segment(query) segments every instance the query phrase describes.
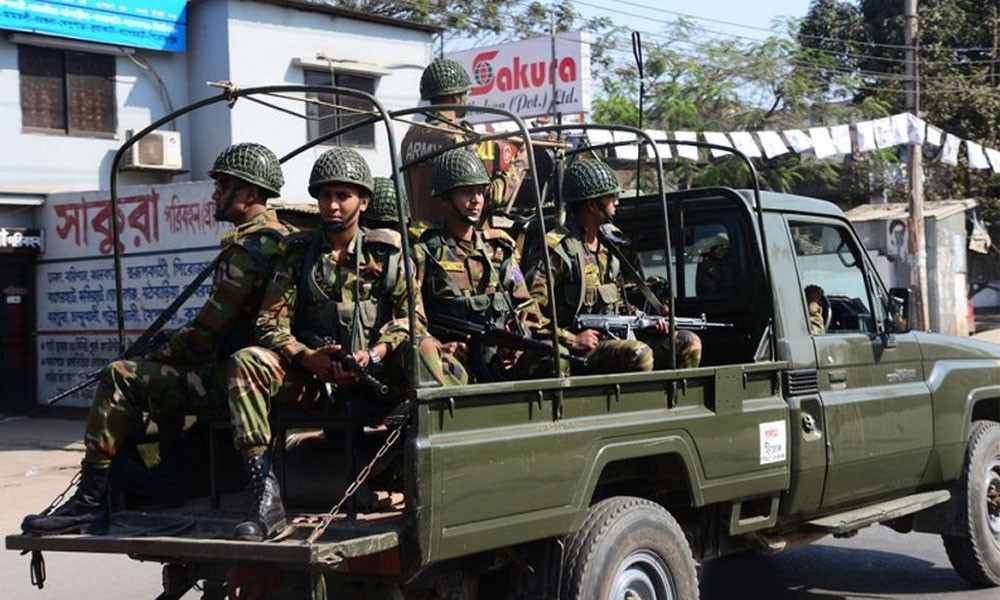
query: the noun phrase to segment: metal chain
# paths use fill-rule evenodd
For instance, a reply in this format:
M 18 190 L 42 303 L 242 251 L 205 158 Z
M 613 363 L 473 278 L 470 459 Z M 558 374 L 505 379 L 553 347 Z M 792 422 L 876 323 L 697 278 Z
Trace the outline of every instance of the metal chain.
M 386 440 L 369 463 L 362 468 L 353 482 L 345 491 L 342 497 L 333 508 L 323 515 L 321 524 L 310 534 L 306 541 L 307 544 L 312 544 L 322 535 L 347 500 L 353 496 L 369 476 L 373 467 L 388 451 L 396 442 L 407 425 L 405 421 L 390 433 Z
M 62 502 L 69 490 L 78 485 L 82 477 L 82 470 L 79 470 L 74 476 L 67 487 L 55 497 L 53 501 L 39 514 L 42 516 L 46 516 Z

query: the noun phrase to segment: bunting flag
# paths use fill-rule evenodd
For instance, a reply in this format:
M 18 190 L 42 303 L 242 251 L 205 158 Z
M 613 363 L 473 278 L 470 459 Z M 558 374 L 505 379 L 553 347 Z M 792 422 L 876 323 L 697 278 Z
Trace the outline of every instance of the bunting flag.
M 958 166 L 963 141 L 968 168 L 975 170 L 989 170 L 1000 175 L 1000 151 L 946 132 L 910 113 L 898 114 L 873 120 L 860 121 L 850 125 L 823 126 L 777 131 L 772 130 L 762 131 L 707 132 L 646 130 L 659 152 L 662 161 L 678 159 L 697 161 L 701 158 L 697 147 L 669 144 L 670 140 L 695 142 L 700 139 L 723 148 L 732 148 L 751 158 L 775 159 L 793 152 L 801 154 L 811 153 L 818 160 L 893 148 L 903 145 L 922 145 L 941 148 L 938 159 L 942 164 Z M 619 144 L 614 147 L 615 157 L 625 160 L 638 160 L 640 150 L 634 133 L 589 128 L 586 133 L 590 143 L 595 146 Z M 710 152 L 713 159 L 729 155 L 725 150 L 712 148 Z M 647 144 L 646 157 L 655 159 L 653 148 Z M 493 124 L 494 129 L 503 124 Z
M 812 141 L 814 151 L 816 158 L 821 159 L 838 154 L 834 146 L 829 129 L 825 127 L 815 127 L 809 129 L 809 135 Z
M 991 168 L 981 145 L 970 141 L 966 141 L 967 155 L 969 166 L 969 168 L 978 170 Z
M 757 134 L 764 152 L 764 156 L 768 159 L 772 159 L 789 153 L 788 148 L 782 140 L 779 134 L 775 131 L 762 131 Z
M 690 160 L 697 161 L 699 157 L 697 147 L 688 145 L 677 145 L 677 151 L 678 157 Z M 693 142 L 697 142 L 697 135 L 695 132 L 685 131 L 678 131 L 674 134 L 676 140 Z
M 946 164 L 954 166 L 957 166 L 958 162 L 958 155 L 962 139 L 949 133 L 946 136 L 941 155 L 941 161 Z
M 733 147 L 726 135 L 721 132 L 702 132 L 706 142 L 716 145 L 732 148 Z M 730 153 L 720 149 L 714 148 L 710 150 L 712 158 L 716 158 L 730 155 Z
M 812 149 L 813 147 L 813 143 L 811 138 L 800 130 L 796 129 L 783 131 L 786 139 L 793 150 L 798 153 L 802 153 Z
M 875 142 L 874 123 L 871 121 L 864 121 L 856 124 L 855 127 L 857 135 L 858 152 L 869 152 L 878 148 Z
M 730 133 L 730 137 L 735 148 L 747 156 L 753 158 L 758 158 L 762 156 L 761 151 L 750 132 L 739 131 Z

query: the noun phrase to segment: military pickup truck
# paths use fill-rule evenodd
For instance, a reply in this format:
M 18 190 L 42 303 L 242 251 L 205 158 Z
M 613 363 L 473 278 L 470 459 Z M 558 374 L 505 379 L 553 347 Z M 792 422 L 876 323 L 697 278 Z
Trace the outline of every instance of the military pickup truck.
M 182 597 L 198 582 L 204 598 L 474 598 L 655 599 L 699 597 L 699 563 L 745 550 L 771 554 L 830 535 L 848 536 L 877 523 L 899 530 L 940 533 L 956 571 L 976 586 L 1000 586 L 1000 345 L 910 330 L 908 290 L 886 289 L 850 223 L 834 204 L 804 197 L 717 187 L 630 198 L 621 204 L 616 223 L 633 242 L 630 250 L 646 275 L 671 282 L 673 314 L 731 325 L 699 331 L 705 351 L 699 368 L 412 389 L 404 418 L 365 428 L 369 450 L 329 451 L 338 459 L 311 465 L 311 480 L 343 478 L 334 500 L 354 477 L 344 458 L 360 454 L 361 476 L 370 474 L 371 456 L 394 457 L 401 487 L 383 501 L 327 513 L 292 506 L 291 527 L 274 541 L 255 543 L 222 539 L 242 515 L 229 495 L 171 510 L 118 512 L 108 536 L 7 536 L 7 549 L 34 552 L 36 576 L 41 551 L 109 552 L 164 563 L 164 600 Z M 804 288 L 821 287 L 822 326 L 811 322 Z M 294 486 L 294 471 L 286 471 L 287 485 Z

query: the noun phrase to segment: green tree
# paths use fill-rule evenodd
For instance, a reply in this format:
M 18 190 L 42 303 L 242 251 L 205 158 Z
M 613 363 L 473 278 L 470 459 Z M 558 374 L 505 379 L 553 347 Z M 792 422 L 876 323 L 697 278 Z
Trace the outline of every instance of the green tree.
M 841 102 L 856 80 L 848 74 L 838 75 L 803 66 L 802 50 L 792 38 L 774 36 L 761 40 L 704 38 L 696 25 L 680 19 L 644 46 L 645 101 L 643 127 L 670 131 L 683 130 L 700 131 L 777 130 L 844 123 L 855 117 L 871 117 L 887 115 L 887 106 L 875 99 L 854 104 Z M 868 201 L 868 174 L 873 168 L 881 172 L 895 158 L 887 152 L 857 157 L 845 165 L 788 155 L 759 166 L 760 182 L 765 189 L 806 192 L 846 204 Z M 639 76 L 635 64 L 619 63 L 602 78 L 603 95 L 594 103 L 595 122 L 637 124 Z M 734 159 L 698 165 L 679 160 L 666 165 L 669 183 L 678 187 L 722 184 L 734 186 L 748 184 L 748 171 L 743 163 Z
M 1000 145 L 1000 96 L 998 92 L 998 39 L 1000 32 L 1000 0 L 920 0 L 918 6 L 920 73 L 920 110 L 926 120 L 950 133 L 996 148 Z M 896 0 L 862 0 L 857 3 L 838 0 L 815 0 L 799 28 L 798 36 L 808 66 L 833 65 L 823 75 L 827 78 L 853 76 L 858 83 L 852 99 L 857 102 L 873 99 L 896 112 L 904 111 L 906 90 L 903 3 Z M 969 171 L 962 156 L 959 167 L 950 167 L 933 160 L 925 161 L 927 199 L 966 197 L 998 197 L 998 192 L 991 173 Z M 896 195 L 896 201 L 903 201 L 906 196 Z

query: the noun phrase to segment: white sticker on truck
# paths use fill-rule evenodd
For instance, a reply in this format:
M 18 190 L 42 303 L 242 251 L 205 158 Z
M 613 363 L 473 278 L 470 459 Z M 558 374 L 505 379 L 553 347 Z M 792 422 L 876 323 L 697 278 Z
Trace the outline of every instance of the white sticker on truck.
M 785 421 L 775 421 L 771 422 L 761 423 L 759 427 L 760 437 L 760 465 L 782 462 L 786 460 L 786 455 L 787 443 Z

